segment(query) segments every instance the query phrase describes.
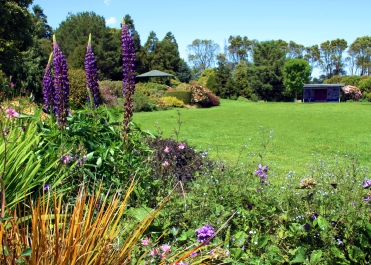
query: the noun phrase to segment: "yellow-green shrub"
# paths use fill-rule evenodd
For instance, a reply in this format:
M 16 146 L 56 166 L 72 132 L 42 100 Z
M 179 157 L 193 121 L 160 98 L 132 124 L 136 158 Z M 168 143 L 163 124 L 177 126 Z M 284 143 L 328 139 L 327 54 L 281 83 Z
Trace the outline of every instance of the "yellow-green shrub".
M 84 70 L 78 69 L 70 69 L 68 72 L 69 83 L 70 87 L 69 100 L 70 107 L 73 109 L 77 109 L 81 108 L 85 105 L 87 96 L 86 75 Z
M 182 107 L 184 106 L 184 102 L 183 101 L 176 98 L 176 97 L 169 96 L 167 97 L 163 97 L 162 99 L 167 106 L 168 107 Z
M 166 91 L 164 95 L 166 97 L 175 97 L 180 100 L 183 101 L 184 104 L 191 104 L 191 102 L 192 92 L 190 90 L 186 91 L 176 90 L 168 90 L 170 91 Z

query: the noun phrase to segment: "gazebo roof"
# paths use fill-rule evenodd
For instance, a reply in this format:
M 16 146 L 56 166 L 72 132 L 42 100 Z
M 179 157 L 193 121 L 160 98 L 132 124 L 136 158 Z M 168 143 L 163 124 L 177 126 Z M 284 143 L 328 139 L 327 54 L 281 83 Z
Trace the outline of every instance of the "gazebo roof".
M 174 76 L 174 75 L 164 72 L 157 70 L 153 70 L 139 75 L 136 77 L 170 77 Z
M 344 86 L 346 84 L 304 84 L 304 88 L 311 88 L 315 89 L 316 88 L 320 89 L 323 88 L 339 88 Z

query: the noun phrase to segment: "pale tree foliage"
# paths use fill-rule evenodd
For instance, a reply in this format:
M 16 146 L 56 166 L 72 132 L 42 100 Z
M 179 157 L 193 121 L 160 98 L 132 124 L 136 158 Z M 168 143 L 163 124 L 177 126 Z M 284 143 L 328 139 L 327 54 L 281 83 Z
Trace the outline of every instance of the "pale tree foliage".
M 348 50 L 349 57 L 347 57 L 348 65 L 348 67 L 351 62 L 351 66 L 354 71 L 359 73 L 359 75 L 370 75 L 371 73 L 371 37 L 369 36 L 363 36 L 365 37 L 360 37 L 355 40 L 350 46 Z
M 322 70 L 327 77 L 330 78 L 335 75 L 341 75 L 345 74 L 344 68 L 344 60 L 341 56 L 347 47 L 347 42 L 343 39 L 337 39 L 335 40 L 323 42 L 320 46 L 320 52 L 319 65 Z
M 205 70 L 205 69 L 214 67 L 216 59 L 216 55 L 219 54 L 220 49 L 219 45 L 212 40 L 204 40 L 196 39 L 191 44 L 187 46 L 188 59 L 189 63 L 193 66 L 194 71 L 198 74 Z
M 228 40 L 229 45 L 227 47 L 228 56 L 229 60 L 233 67 L 237 65 L 241 60 L 247 62 L 248 62 L 248 55 L 252 48 L 254 41 L 250 40 L 246 36 L 242 37 L 238 35 L 239 36 L 230 36 Z

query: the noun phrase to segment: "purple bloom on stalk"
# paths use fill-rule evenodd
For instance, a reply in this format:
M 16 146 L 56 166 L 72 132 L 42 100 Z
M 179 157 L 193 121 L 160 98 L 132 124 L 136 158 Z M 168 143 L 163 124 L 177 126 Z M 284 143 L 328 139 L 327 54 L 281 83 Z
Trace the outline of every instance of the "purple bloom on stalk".
M 43 187 L 44 192 L 45 191 L 49 191 L 51 187 L 49 184 L 44 184 Z
M 268 170 L 268 166 L 267 165 L 263 167 L 261 164 L 258 164 L 258 168 L 255 172 L 255 174 L 264 179 L 267 178 L 267 174 L 266 174 Z
M 196 230 L 197 237 L 197 241 L 203 243 L 207 241 L 212 237 L 213 237 L 215 233 L 214 231 L 214 227 L 213 227 L 209 225 L 206 225 Z
M 66 60 L 59 47 L 57 43 L 54 34 L 53 39 L 53 59 L 55 80 L 54 83 L 54 99 L 53 112 L 57 117 L 58 123 L 63 130 L 67 124 L 66 116 L 67 118 L 69 87 L 68 72 Z
M 51 53 L 49 59 L 48 63 L 45 70 L 44 76 L 42 81 L 43 85 L 43 92 L 44 106 L 44 110 L 50 112 L 52 109 L 53 103 L 54 87 L 54 83 L 51 68 L 51 64 L 53 57 L 53 53 Z
M 363 187 L 366 188 L 367 188 L 371 187 L 371 179 L 366 178 L 364 182 L 363 183 Z
M 311 216 L 311 220 L 314 221 L 316 219 L 318 219 L 316 218 L 320 215 L 317 213 L 313 213 Z
M 65 154 L 67 155 L 62 156 L 60 160 L 61 162 L 65 164 L 69 164 L 69 163 L 72 158 L 73 157 L 69 154 Z
M 366 196 L 368 197 L 364 197 L 364 201 L 367 202 L 369 202 L 371 198 L 370 196 Z
M 87 47 L 87 51 L 85 57 L 85 64 L 86 78 L 86 82 L 87 86 L 90 91 L 93 98 L 94 103 L 95 107 L 99 107 L 99 98 L 98 79 L 98 75 L 97 64 L 95 58 L 95 56 L 92 50 L 91 41 L 91 34 L 89 34 L 89 38 Z M 90 102 L 90 98 L 88 94 L 87 97 L 87 101 Z
M 123 91 L 125 99 L 124 108 L 123 130 L 122 134 L 124 139 L 126 139 L 128 134 L 130 130 L 129 124 L 131 120 L 133 113 L 133 101 L 132 96 L 135 91 L 135 59 L 134 42 L 132 37 L 128 29 L 125 24 L 124 19 L 122 22 L 122 50 L 123 70 L 122 68 L 123 76 Z
M 307 223 L 303 225 L 303 226 L 305 230 L 309 230 L 311 228 L 310 224 Z

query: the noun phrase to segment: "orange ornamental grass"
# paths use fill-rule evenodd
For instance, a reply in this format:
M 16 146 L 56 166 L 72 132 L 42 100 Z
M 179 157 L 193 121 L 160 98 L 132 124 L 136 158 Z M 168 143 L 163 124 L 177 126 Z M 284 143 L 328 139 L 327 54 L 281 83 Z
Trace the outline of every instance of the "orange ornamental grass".
M 131 264 L 131 252 L 150 224 L 168 199 L 170 195 L 163 200 L 159 207 L 151 212 L 130 231 L 126 231 L 122 224 L 122 217 L 125 211 L 129 196 L 134 187 L 134 180 L 123 198 L 117 193 L 109 199 L 107 195 L 102 203 L 100 191 L 89 195 L 86 187 L 82 187 L 73 206 L 62 205 L 62 197 L 44 195 L 34 204 L 22 207 L 18 205 L 17 209 L 8 215 L 4 215 L 4 210 L 1 214 L 0 235 L 0 264 L 25 264 L 40 265 L 63 264 L 67 265 L 78 264 Z M 127 233 L 126 240 L 122 243 L 118 240 L 123 232 Z M 27 212 L 31 214 L 23 214 Z

